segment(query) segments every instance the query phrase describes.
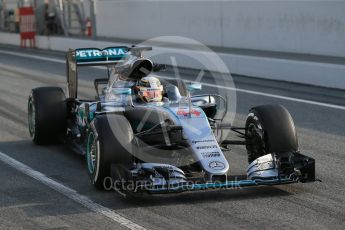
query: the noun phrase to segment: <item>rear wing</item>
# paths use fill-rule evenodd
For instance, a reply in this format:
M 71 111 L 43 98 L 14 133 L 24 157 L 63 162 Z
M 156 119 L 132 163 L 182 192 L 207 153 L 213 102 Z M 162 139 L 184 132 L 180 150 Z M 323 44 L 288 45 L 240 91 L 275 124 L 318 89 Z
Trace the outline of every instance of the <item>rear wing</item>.
M 142 58 L 142 52 L 152 50 L 152 47 L 136 47 L 118 46 L 116 47 L 108 47 L 103 49 L 93 48 L 80 48 L 75 50 L 71 49 L 68 51 L 66 59 L 67 79 L 68 89 L 68 93 L 70 98 L 77 98 L 78 79 L 78 66 L 104 66 L 115 65 L 120 63 L 124 63 L 131 58 Z
M 127 47 L 110 47 L 101 50 L 96 48 L 89 48 L 77 49 L 73 52 L 77 66 L 86 66 L 103 65 L 116 64 L 124 61 L 124 59 L 128 58 L 129 54 L 129 48 Z

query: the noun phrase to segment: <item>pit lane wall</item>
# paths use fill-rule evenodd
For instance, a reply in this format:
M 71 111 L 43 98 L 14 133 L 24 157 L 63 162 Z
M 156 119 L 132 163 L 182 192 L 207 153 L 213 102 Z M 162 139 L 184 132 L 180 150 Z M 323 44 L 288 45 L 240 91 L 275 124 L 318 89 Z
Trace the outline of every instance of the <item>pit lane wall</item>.
M 98 0 L 96 17 L 97 25 L 97 35 L 103 37 L 144 40 L 159 36 L 167 35 L 182 36 L 197 40 L 208 46 L 297 53 L 345 57 L 345 0 L 208 0 L 124 0 Z
M 261 78 L 285 81 L 300 83 L 319 86 L 341 89 L 345 89 L 345 65 L 316 62 L 277 58 L 243 55 L 227 53 L 216 53 L 223 61 L 231 73 Z M 96 47 L 101 48 L 119 45 L 132 45 L 123 43 L 99 41 L 94 41 L 86 39 L 80 39 L 61 37 L 57 37 L 37 36 L 36 43 L 37 48 L 58 51 L 66 51 L 70 48 Z M 173 53 L 178 62 L 178 66 L 183 67 L 197 69 L 205 67 L 184 57 L 191 55 L 199 56 L 198 51 L 175 48 L 165 48 L 154 45 L 153 49 L 159 52 L 166 53 Z M 19 34 L 8 33 L 0 32 L 0 43 L 19 46 L 20 45 Z M 171 65 L 171 59 L 160 59 L 154 60 L 159 63 Z M 212 64 L 209 68 L 209 70 L 218 72 L 219 68 L 212 69 Z

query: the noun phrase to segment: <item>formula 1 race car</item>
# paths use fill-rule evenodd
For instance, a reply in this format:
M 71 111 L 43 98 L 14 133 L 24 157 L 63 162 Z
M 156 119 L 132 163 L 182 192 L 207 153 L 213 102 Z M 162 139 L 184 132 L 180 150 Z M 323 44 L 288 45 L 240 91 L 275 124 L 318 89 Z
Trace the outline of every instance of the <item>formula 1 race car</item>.
M 188 82 L 176 79 L 176 84 L 166 81 L 162 84 L 154 78 L 159 78 L 154 73 L 164 69 L 165 65 L 155 64 L 150 60 L 143 58 L 142 52 L 151 50 L 151 47 L 137 47 L 113 47 L 102 49 L 86 48 L 69 51 L 66 58 L 67 72 L 68 96 L 66 97 L 62 89 L 57 87 L 44 87 L 33 89 L 28 99 L 28 113 L 29 129 L 33 142 L 40 145 L 54 143 L 61 140 L 77 152 L 86 156 L 87 168 L 92 184 L 101 189 L 115 188 L 120 194 L 158 194 L 219 188 L 228 188 L 263 185 L 276 185 L 300 182 L 315 182 L 315 160 L 300 153 L 298 149 L 298 140 L 293 120 L 287 109 L 280 105 L 265 105 L 251 108 L 244 127 L 238 127 L 223 123 L 223 119 L 215 119 L 220 103 L 227 100 L 219 94 L 194 94 L 203 87 L 200 83 Z M 83 66 L 106 66 L 108 77 L 94 80 L 96 95 L 95 101 L 78 99 L 78 68 Z M 246 147 L 249 163 L 246 177 L 241 180 L 233 180 L 229 173 L 229 164 L 223 153 L 228 145 L 242 145 Z M 232 131 L 240 136 L 242 140 L 219 140 L 214 133 L 224 129 Z

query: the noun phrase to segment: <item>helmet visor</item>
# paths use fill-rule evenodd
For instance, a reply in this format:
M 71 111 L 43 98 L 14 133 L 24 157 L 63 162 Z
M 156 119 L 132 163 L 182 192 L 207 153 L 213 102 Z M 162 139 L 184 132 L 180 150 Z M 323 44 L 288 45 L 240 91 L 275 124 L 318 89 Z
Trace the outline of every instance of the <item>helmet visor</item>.
M 149 91 L 140 91 L 140 93 L 144 99 L 148 102 L 149 102 L 153 101 L 158 102 L 162 100 L 162 91 L 160 90 L 151 90 Z

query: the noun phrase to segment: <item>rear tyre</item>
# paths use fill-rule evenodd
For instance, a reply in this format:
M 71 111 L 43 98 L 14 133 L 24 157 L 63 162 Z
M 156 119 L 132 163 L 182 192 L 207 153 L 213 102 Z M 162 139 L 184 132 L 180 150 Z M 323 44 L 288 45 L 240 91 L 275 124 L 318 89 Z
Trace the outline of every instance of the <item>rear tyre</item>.
M 292 117 L 286 108 L 280 105 L 263 105 L 251 109 L 247 118 L 246 125 L 246 147 L 248 155 L 248 162 L 250 163 L 259 157 L 271 153 L 277 153 L 275 154 L 290 152 L 296 152 L 298 149 L 298 141 L 295 126 Z
M 133 161 L 133 157 L 131 153 L 133 137 L 133 131 L 128 121 L 124 116 L 112 114 L 102 115 L 95 118 L 96 119 L 92 122 L 88 133 L 86 157 L 89 177 L 90 175 L 91 182 L 97 189 L 108 190 L 113 189 L 113 179 L 111 176 L 111 165 L 115 164 L 123 166 L 131 165 Z
M 40 145 L 57 143 L 66 132 L 66 122 L 67 118 L 66 99 L 65 95 L 62 89 L 57 87 L 41 87 L 32 90 L 28 100 L 28 123 L 30 136 L 34 143 Z

